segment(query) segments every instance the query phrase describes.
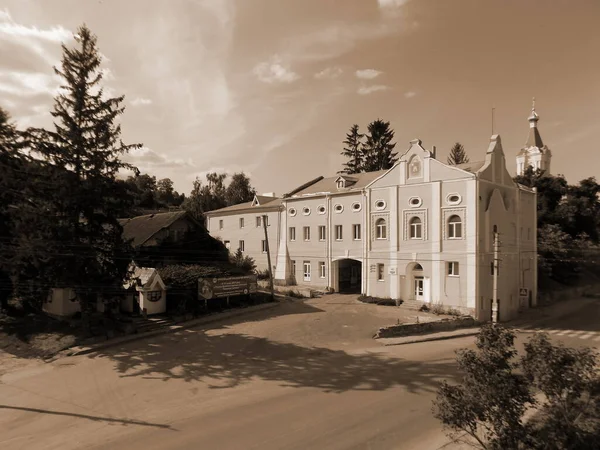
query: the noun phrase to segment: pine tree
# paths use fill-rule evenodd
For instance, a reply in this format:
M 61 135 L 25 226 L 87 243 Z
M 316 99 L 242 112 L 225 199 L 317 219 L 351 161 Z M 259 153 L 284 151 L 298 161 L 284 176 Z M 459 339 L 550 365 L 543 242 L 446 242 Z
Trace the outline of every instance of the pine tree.
M 56 98 L 52 114 L 54 118 L 54 131 L 32 130 L 33 149 L 54 166 L 65 171 L 54 182 L 54 214 L 59 227 L 55 234 L 60 251 L 55 254 L 47 280 L 55 287 L 74 287 L 83 312 L 87 313 L 99 294 L 108 294 L 122 284 L 130 263 L 131 249 L 122 239 L 122 229 L 117 219 L 132 207 L 132 201 L 125 184 L 115 178 L 121 169 L 138 170 L 121 160 L 120 156 L 135 148 L 140 148 L 141 144 L 125 145 L 120 138 L 121 128 L 116 119 L 125 111 L 122 105 L 124 96 L 106 99 L 100 84 L 103 75 L 100 69 L 101 59 L 96 38 L 84 24 L 75 33 L 76 48 L 71 49 L 63 45 L 63 56 L 60 69 L 53 68 L 64 82 Z
M 351 174 L 358 173 L 363 171 L 364 161 L 362 149 L 362 141 L 364 134 L 359 134 L 359 125 L 354 124 L 346 136 L 346 140 L 342 141 L 345 146 L 341 154 L 349 160 L 343 164 L 346 167 L 338 173 Z
M 463 146 L 458 141 L 452 148 L 448 157 L 447 161 L 449 165 L 456 165 L 465 163 L 469 163 L 469 159 L 465 151 Z
M 391 142 L 394 137 L 394 132 L 390 127 L 390 122 L 385 122 L 378 118 L 367 126 L 368 131 L 366 141 L 363 147 L 364 162 L 363 171 L 368 172 L 389 169 L 397 162 L 397 153 L 393 151 L 396 144 Z

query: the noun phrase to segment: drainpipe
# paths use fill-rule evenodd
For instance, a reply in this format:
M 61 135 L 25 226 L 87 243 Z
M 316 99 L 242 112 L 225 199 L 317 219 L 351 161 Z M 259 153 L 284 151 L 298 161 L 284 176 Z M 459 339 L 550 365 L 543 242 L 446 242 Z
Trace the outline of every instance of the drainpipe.
M 333 267 L 332 260 L 331 223 L 332 200 L 330 195 L 326 195 L 326 212 L 327 216 L 326 237 L 326 257 L 328 269 L 328 276 L 327 274 L 328 286 L 330 288 L 334 288 L 333 283 L 333 278 L 332 271 Z M 338 288 L 339 291 L 339 285 Z
M 363 272 L 364 294 L 366 295 L 370 295 L 370 291 L 369 274 L 370 276 L 369 263 L 370 237 L 371 233 L 370 226 L 370 195 L 371 191 L 370 190 L 363 190 L 364 202 L 364 212 L 363 216 L 365 225 L 363 234 L 364 242 L 363 247 L 364 251 L 363 268 L 362 267 Z

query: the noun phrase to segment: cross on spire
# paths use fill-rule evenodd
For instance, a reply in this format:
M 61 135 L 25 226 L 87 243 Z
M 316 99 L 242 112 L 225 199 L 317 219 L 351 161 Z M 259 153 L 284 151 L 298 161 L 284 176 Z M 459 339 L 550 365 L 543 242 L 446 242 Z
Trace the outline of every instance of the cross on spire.
M 533 97 L 532 104 L 532 111 L 535 111 L 535 97 Z

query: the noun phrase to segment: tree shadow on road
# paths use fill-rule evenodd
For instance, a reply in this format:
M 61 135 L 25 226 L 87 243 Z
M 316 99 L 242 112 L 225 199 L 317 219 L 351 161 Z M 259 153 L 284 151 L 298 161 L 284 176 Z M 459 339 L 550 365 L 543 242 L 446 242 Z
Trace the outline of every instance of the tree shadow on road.
M 94 357 L 105 357 L 114 361 L 118 372 L 124 377 L 139 377 L 166 381 L 177 379 L 189 382 L 200 381 L 215 389 L 223 389 L 235 387 L 256 378 L 276 382 L 281 386 L 317 388 L 326 392 L 340 393 L 351 390 L 382 391 L 399 385 L 412 392 L 434 392 L 442 379 L 454 378 L 457 374 L 454 357 L 437 361 L 413 361 L 386 357 L 375 353 L 355 354 L 324 348 L 308 348 L 289 343 L 277 342 L 264 338 L 238 334 L 210 335 L 200 330 L 192 333 L 184 331 L 176 334 L 101 351 Z M 312 308 L 308 304 L 301 307 Z

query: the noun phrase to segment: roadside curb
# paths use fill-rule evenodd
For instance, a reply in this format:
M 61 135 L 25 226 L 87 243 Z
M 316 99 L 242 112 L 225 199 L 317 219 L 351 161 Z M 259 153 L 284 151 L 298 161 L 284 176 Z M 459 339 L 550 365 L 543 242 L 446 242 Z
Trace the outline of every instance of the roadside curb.
M 87 346 L 78 346 L 63 350 L 61 355 L 69 357 L 88 354 L 100 350 L 119 345 L 160 335 L 177 332 L 186 329 L 221 321 L 231 318 L 247 315 L 252 313 L 276 308 L 281 305 L 281 301 L 274 301 L 276 302 L 267 303 L 222 313 L 218 313 L 205 317 L 190 320 L 176 325 L 172 325 L 161 329 L 143 333 L 128 335 L 112 339 Z
M 439 333 L 417 336 L 412 336 L 400 338 L 382 338 L 377 340 L 388 339 L 391 341 L 381 343 L 385 346 L 405 345 L 415 343 L 445 340 L 479 335 L 480 330 L 479 328 L 475 329 L 470 329 L 466 329 L 462 332 L 456 333 Z

